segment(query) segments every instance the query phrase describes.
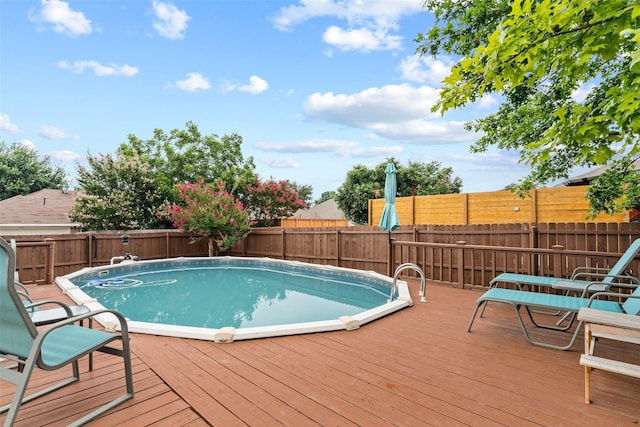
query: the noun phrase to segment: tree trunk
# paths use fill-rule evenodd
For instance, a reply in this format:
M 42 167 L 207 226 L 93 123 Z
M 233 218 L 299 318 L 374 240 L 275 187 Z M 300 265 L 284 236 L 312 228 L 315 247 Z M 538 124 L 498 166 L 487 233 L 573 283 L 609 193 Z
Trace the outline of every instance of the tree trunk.
M 208 251 L 209 257 L 211 257 L 215 256 L 215 252 L 214 240 L 210 237 L 209 236 L 208 243 Z

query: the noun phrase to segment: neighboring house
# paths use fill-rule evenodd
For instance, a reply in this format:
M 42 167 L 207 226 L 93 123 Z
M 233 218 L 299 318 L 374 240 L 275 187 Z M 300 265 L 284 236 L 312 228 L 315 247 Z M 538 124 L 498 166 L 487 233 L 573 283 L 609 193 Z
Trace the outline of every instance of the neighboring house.
M 56 189 L 45 189 L 23 196 L 16 196 L 0 201 L 0 235 L 6 236 L 19 235 L 69 234 L 80 230 L 80 224 L 70 222 L 69 213 L 76 200 L 76 192 Z
M 605 171 L 608 169 L 608 166 L 603 166 L 594 168 L 560 183 L 559 186 L 568 186 L 585 185 L 589 185 Z M 640 169 L 640 160 L 636 160 L 633 165 L 636 170 Z
M 339 226 L 353 225 L 347 220 L 345 215 L 340 209 L 333 198 L 307 209 L 303 209 L 299 210 L 289 218 L 282 218 L 281 223 L 283 227 L 292 227 Z
M 606 166 L 596 168 L 592 169 L 582 174 L 569 179 L 561 184 L 559 185 L 570 186 L 589 185 L 605 171 L 609 168 Z M 629 222 L 633 222 L 636 223 L 640 222 L 640 209 L 634 207 L 629 213 Z M 636 170 L 640 169 L 640 160 L 636 160 L 633 165 Z

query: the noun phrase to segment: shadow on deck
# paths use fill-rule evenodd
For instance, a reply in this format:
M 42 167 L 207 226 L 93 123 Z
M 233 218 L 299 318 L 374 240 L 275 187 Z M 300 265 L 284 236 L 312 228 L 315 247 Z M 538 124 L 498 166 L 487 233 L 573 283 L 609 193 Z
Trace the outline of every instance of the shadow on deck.
M 416 305 L 354 330 L 216 344 L 212 342 L 131 334 L 136 392 L 135 398 L 88 425 L 94 426 L 135 425 L 173 426 L 296 425 L 473 425 L 577 425 L 631 425 L 640 423 L 640 380 L 600 371 L 592 374 L 592 405 L 584 404 L 584 372 L 579 360 L 583 344 L 581 337 L 571 351 L 558 351 L 532 346 L 525 341 L 511 307 L 490 303 L 484 318 L 477 319 L 472 333 L 466 331 L 479 292 L 426 285 L 428 302 L 420 304 L 417 294 L 419 283 L 414 281 L 410 287 Z M 120 359 L 98 353 L 95 358 L 95 371 L 87 372 L 86 359 L 81 366 L 83 375 L 80 382 L 40 400 L 24 405 L 19 414 L 16 426 L 63 425 L 119 393 L 123 384 Z M 601 343 L 598 350 L 628 360 L 640 359 L 634 346 Z M 49 284 L 32 289 L 35 299 L 61 298 L 58 288 Z M 60 376 L 58 372 L 49 373 L 39 371 L 32 380 L 33 387 L 40 387 Z M 0 391 L 0 404 L 8 403 L 14 387 L 3 382 Z

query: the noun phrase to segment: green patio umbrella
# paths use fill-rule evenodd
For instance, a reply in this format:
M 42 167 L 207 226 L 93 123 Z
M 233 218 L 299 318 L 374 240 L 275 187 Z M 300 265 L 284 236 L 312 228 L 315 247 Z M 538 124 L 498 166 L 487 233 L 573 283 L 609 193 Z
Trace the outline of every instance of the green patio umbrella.
M 395 202 L 397 187 L 396 175 L 397 171 L 395 165 L 392 163 L 388 163 L 385 170 L 386 175 L 384 192 L 385 204 L 380 221 L 379 226 L 389 232 L 389 242 L 391 238 L 390 235 L 391 231 L 397 229 L 400 225 L 395 206 Z

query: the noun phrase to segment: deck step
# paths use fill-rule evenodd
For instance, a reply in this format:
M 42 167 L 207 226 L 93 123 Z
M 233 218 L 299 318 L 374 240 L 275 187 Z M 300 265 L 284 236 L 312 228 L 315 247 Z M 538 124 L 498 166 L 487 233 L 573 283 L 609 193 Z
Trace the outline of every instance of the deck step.
M 582 354 L 580 361 L 580 365 L 588 366 L 592 368 L 604 370 L 633 377 L 640 378 L 640 365 L 633 364 L 609 359 L 590 355 Z

